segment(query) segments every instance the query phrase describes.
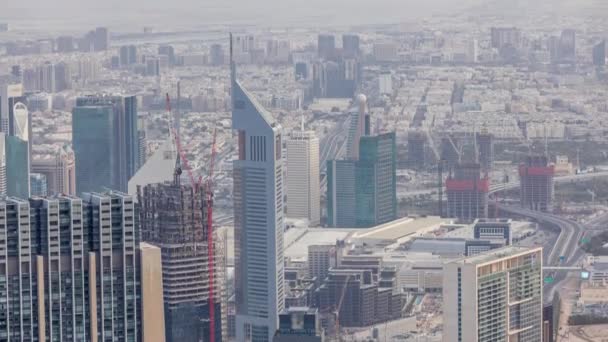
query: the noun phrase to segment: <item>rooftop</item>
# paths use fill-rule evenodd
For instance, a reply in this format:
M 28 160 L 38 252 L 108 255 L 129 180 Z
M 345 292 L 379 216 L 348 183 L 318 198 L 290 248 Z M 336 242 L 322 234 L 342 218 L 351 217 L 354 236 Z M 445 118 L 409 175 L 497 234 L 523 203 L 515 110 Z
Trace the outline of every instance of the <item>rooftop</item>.
M 494 261 L 505 258 L 518 256 L 535 251 L 539 251 L 542 250 L 542 247 L 537 247 L 531 248 L 514 246 L 510 245 L 502 248 L 497 249 L 487 252 L 470 257 L 467 257 L 460 259 L 452 261 L 453 263 L 466 264 L 474 264 L 479 265 Z

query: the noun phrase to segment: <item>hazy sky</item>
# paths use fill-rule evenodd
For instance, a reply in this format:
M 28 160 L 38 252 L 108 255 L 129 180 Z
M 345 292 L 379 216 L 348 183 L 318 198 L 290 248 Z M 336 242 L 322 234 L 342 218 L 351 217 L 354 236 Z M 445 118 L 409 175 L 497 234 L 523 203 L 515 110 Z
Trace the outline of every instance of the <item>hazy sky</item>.
M 8 1 L 8 9 L 0 11 L 0 18 L 15 20 L 19 17 L 55 25 L 75 26 L 104 24 L 123 27 L 140 27 L 145 24 L 152 26 L 189 25 L 195 24 L 204 25 L 210 23 L 233 23 L 246 24 L 255 23 L 280 25 L 317 20 L 321 23 L 352 24 L 362 24 L 395 22 L 433 13 L 459 9 L 485 0 L 303 0 L 0 0 L 0 2 Z M 21 24 L 15 21 L 14 25 Z
M 0 0 L 1 4 L 8 3 L 7 8 L 0 9 L 0 20 L 9 21 L 14 27 L 23 28 L 58 30 L 77 30 L 97 25 L 109 25 L 114 31 L 139 30 L 145 25 L 154 27 L 161 30 L 200 27 L 216 24 L 251 24 L 271 26 L 302 25 L 343 25 L 395 23 L 435 14 L 444 14 L 465 11 L 469 8 L 483 4 L 490 8 L 509 6 L 514 6 L 525 9 L 538 6 L 542 3 L 551 10 L 555 8 L 582 8 L 594 3 L 608 3 L 608 0 L 158 0 L 157 0 Z

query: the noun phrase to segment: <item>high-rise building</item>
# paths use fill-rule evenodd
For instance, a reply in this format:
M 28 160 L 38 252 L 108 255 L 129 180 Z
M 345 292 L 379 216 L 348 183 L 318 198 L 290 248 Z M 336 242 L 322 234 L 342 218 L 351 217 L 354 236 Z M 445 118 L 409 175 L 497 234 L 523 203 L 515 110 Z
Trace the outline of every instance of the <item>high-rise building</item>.
M 308 260 L 307 260 L 309 271 L 308 276 L 312 279 L 316 279 L 317 283 L 320 283 L 324 281 L 330 269 L 338 266 L 338 247 L 334 244 L 328 244 L 324 245 L 312 245 L 308 246 Z
M 7 196 L 7 172 L 6 139 L 6 135 L 4 132 L 0 132 L 0 196 Z
M 138 233 L 132 198 L 119 193 L 87 194 L 84 199 L 66 196 L 47 198 L 36 197 L 29 200 L 10 198 L 0 202 L 0 220 L 8 232 L 0 243 L 0 249 L 5 257 L 0 261 L 0 294 L 9 304 L 0 307 L 0 335 L 1 340 L 56 341 L 72 340 L 89 341 L 165 341 L 155 336 L 142 336 L 144 332 L 156 325 L 162 325 L 162 316 L 151 324 L 142 321 L 142 315 L 151 314 L 151 304 L 162 298 L 162 290 L 141 298 L 142 287 L 148 291 L 159 288 L 160 275 L 156 273 L 140 278 L 140 263 L 152 266 L 146 256 L 137 255 L 139 246 Z M 111 235 L 112 239 L 99 238 Z
M 146 64 L 145 75 L 148 76 L 160 76 L 161 70 L 161 63 L 160 58 L 156 57 L 152 57 L 152 58 L 148 57 L 147 59 L 146 57 Z
M 36 67 L 36 72 L 39 78 L 38 85 L 39 83 L 39 90 L 44 92 L 53 93 L 56 91 L 55 76 L 55 65 L 50 62 L 45 62 L 45 63 Z
M 489 179 L 487 175 L 482 173 L 481 168 L 479 164 L 458 164 L 450 173 L 446 181 L 447 205 L 447 213 L 448 217 L 457 218 L 464 221 L 473 221 L 478 218 L 486 218 L 488 214 L 488 205 Z
M 273 342 L 322 342 L 325 340 L 323 331 L 320 324 L 318 309 L 316 309 L 305 307 L 295 307 L 293 308 L 289 308 L 279 314 L 279 328 L 274 337 Z
M 519 165 L 520 187 L 520 195 L 521 207 L 537 211 L 550 212 L 552 209 L 552 203 L 554 195 L 554 176 L 555 172 L 554 165 L 549 164 L 549 159 L 545 156 L 528 156 L 523 163 Z
M 76 161 L 76 181 L 78 193 L 93 191 L 99 191 L 105 188 L 118 189 L 122 191 L 127 191 L 129 180 L 139 168 L 140 151 L 137 121 L 137 100 L 135 96 L 115 96 L 99 95 L 78 98 L 72 114 L 72 121 L 73 143 Z
M 55 90 L 58 92 L 68 89 L 72 88 L 72 77 L 70 67 L 67 63 L 61 62 L 54 65 L 55 79 L 54 84 L 55 82 Z
M 349 57 L 355 57 L 359 56 L 360 52 L 360 39 L 358 35 L 354 34 L 344 34 L 342 37 L 342 49 L 344 56 Z
M 30 196 L 30 180 L 29 175 L 30 171 L 31 141 L 31 114 L 24 103 L 25 97 L 9 98 L 8 129 L 8 135 L 5 135 L 6 177 L 6 195 L 27 198 Z
M 320 223 L 320 201 L 319 168 L 319 141 L 314 132 L 315 131 L 294 131 L 286 142 L 287 162 L 287 175 L 286 179 L 287 193 L 287 216 L 291 218 L 300 218 L 307 219 L 312 227 Z
M 357 163 L 355 172 L 356 184 L 356 218 L 358 227 L 370 227 L 397 219 L 396 176 L 396 141 L 395 132 L 374 136 L 365 136 L 361 138 L 359 159 Z
M 560 62 L 565 62 L 572 63 L 576 62 L 576 31 L 573 29 L 567 29 L 562 31 L 559 42 L 559 58 Z
M 284 277 L 283 236 L 284 232 L 283 203 L 284 192 L 283 185 L 282 138 L 282 128 L 275 120 L 241 84 L 236 78 L 236 67 L 231 53 L 230 63 L 231 68 L 232 126 L 237 132 L 238 140 L 238 159 L 233 162 L 234 202 L 236 326 L 237 341 L 267 342 L 271 340 L 278 327 L 278 313 L 284 309 Z
M 119 51 L 120 65 L 124 67 L 124 66 L 128 66 L 137 63 L 137 47 L 134 45 L 124 45 L 126 46 L 121 46 Z
M 359 159 L 360 153 L 360 143 L 361 137 L 370 134 L 370 118 L 367 106 L 367 99 L 365 95 L 361 94 L 357 96 L 358 110 L 352 114 L 347 140 L 346 153 L 347 159 L 354 160 Z
M 61 36 L 56 39 L 56 51 L 59 53 L 69 53 L 74 51 L 75 45 L 74 41 L 74 37 L 70 36 Z
M 94 42 L 93 40 L 94 51 L 104 51 L 109 49 L 110 45 L 110 36 L 108 28 L 104 27 L 97 27 L 94 32 Z
M 168 64 L 171 66 L 175 65 L 176 59 L 175 54 L 174 47 L 170 45 L 162 45 L 158 47 L 158 55 L 161 56 L 167 56 L 168 60 Z
M 592 55 L 593 61 L 594 66 L 602 67 L 606 65 L 606 41 L 605 39 L 593 47 Z
M 531 342 L 542 341 L 543 309 L 542 305 L 543 285 L 542 271 L 543 259 L 542 248 L 528 248 L 510 246 L 469 257 L 449 262 L 444 265 L 443 278 L 443 317 L 444 325 L 443 342 L 486 341 L 527 341 Z
M 358 160 L 328 161 L 327 170 L 327 225 L 334 227 L 369 227 L 394 220 L 397 216 L 396 185 L 396 145 L 394 133 L 387 133 L 376 136 L 364 136 L 360 138 L 360 148 Z
M 221 44 L 212 44 L 210 50 L 210 64 L 216 66 L 224 65 L 225 61 L 224 50 Z
M 35 155 L 32 157 L 31 172 L 44 175 L 47 183 L 47 191 L 49 195 L 56 195 L 60 194 L 69 195 L 76 195 L 76 179 L 75 158 L 74 153 L 70 147 L 66 146 L 51 154 L 45 155 Z
M 30 173 L 30 180 L 31 196 L 46 196 L 48 195 L 47 186 L 47 182 L 46 177 L 44 174 L 36 173 Z
M 514 27 L 491 27 L 491 48 L 502 49 L 508 47 L 519 49 L 521 46 L 522 39 L 520 30 Z
M 332 59 L 335 57 L 336 53 L 335 36 L 331 34 L 318 34 L 318 57 L 325 59 Z
M 164 311 L 166 326 L 166 342 L 196 342 L 209 339 L 209 324 L 210 286 L 213 286 L 215 314 L 216 342 L 222 341 L 221 288 L 223 271 L 220 266 L 223 259 L 217 252 L 224 252 L 220 249 L 215 249 L 214 262 L 214 284 L 210 284 L 209 254 L 207 240 L 211 228 L 207 224 L 207 203 L 205 199 L 204 191 L 195 190 L 191 185 L 180 185 L 180 173 L 176 172 L 176 177 L 173 182 L 147 185 L 138 189 L 138 199 L 142 236 L 143 240 L 159 247 L 163 256 L 162 265 L 164 297 Z

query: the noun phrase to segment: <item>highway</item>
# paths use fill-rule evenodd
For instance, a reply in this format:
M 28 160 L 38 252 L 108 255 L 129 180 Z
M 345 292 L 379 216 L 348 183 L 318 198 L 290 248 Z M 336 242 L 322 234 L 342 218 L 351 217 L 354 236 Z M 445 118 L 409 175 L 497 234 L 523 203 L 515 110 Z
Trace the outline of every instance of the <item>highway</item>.
M 593 227 L 598 223 L 608 221 L 608 214 L 603 214 L 584 225 L 569 219 L 548 213 L 534 211 L 519 207 L 497 204 L 500 211 L 516 215 L 522 216 L 540 223 L 556 227 L 560 230 L 558 237 L 555 243 L 548 246 L 543 246 L 545 249 L 546 260 L 544 260 L 544 266 L 576 266 L 579 262 L 584 253 L 578 246 L 579 241 L 584 237 L 588 227 Z M 556 184 L 563 183 L 586 181 L 598 177 L 608 177 L 608 172 L 603 172 L 591 173 L 559 177 L 554 178 Z M 565 272 L 552 272 L 553 282 L 545 285 L 544 292 L 544 301 L 546 302 L 551 300 L 555 291 L 558 286 L 565 278 Z M 511 190 L 519 187 L 519 182 L 511 182 L 506 184 L 491 186 L 489 195 L 493 195 L 504 190 Z
M 326 174 L 327 161 L 338 158 L 344 149 L 351 120 L 351 115 L 346 115 L 345 118 L 338 122 L 331 131 L 320 140 L 320 153 L 319 164 L 321 176 L 322 177 L 320 183 L 321 193 L 325 193 L 325 188 L 327 183 Z

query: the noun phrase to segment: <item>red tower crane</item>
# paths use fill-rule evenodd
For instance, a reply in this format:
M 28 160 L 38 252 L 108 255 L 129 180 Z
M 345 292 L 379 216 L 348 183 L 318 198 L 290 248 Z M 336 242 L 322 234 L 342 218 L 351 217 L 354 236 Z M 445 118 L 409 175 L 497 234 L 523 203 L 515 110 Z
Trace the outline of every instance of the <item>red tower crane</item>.
M 207 223 L 207 239 L 208 261 L 209 287 L 209 341 L 215 342 L 215 311 L 214 288 L 214 247 L 213 224 L 213 179 L 215 163 L 215 158 L 217 153 L 216 142 L 217 130 L 214 130 L 210 162 L 209 172 L 203 195 L 206 203 Z M 179 137 L 172 122 L 170 97 L 168 93 L 166 95 L 166 109 L 169 115 L 170 123 L 170 128 L 175 140 L 176 147 L 180 160 L 187 172 L 194 192 L 198 193 L 201 188 L 202 176 L 196 180 L 187 159 Z

